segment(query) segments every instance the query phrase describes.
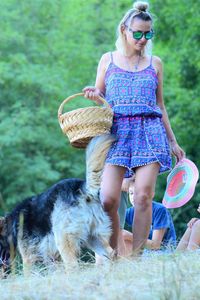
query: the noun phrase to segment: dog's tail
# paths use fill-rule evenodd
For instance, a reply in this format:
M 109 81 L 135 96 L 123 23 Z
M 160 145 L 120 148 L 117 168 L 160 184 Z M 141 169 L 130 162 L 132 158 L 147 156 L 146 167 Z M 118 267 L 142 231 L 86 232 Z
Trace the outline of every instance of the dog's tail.
M 105 161 L 108 152 L 111 145 L 114 140 L 115 142 L 115 138 L 113 135 L 109 134 L 103 134 L 92 139 L 89 144 L 86 150 L 86 186 L 87 190 L 91 191 L 93 190 L 97 191 L 99 189 L 101 180 L 101 176 Z

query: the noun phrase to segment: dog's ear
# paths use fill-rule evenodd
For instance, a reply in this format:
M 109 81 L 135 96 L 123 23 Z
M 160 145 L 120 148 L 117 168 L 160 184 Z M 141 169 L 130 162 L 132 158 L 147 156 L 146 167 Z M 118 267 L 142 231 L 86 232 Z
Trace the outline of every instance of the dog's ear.
M 1 234 L 4 228 L 5 222 L 5 217 L 0 217 L 0 234 Z

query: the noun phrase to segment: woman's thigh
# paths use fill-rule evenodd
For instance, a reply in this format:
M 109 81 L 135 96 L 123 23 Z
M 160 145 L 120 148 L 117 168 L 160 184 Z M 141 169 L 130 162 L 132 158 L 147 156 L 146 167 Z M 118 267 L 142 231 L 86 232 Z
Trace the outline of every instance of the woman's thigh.
M 142 193 L 140 192 L 148 193 L 152 194 L 152 198 L 154 195 L 156 182 L 160 166 L 159 163 L 153 163 L 148 165 L 142 166 L 137 168 L 135 172 L 136 173 L 135 178 L 135 193 Z
M 119 201 L 121 192 L 121 189 L 122 183 L 126 169 L 126 168 L 118 166 L 107 164 L 106 164 L 103 172 L 101 186 L 101 191 L 102 201 L 105 198 L 117 199 L 117 201 Z

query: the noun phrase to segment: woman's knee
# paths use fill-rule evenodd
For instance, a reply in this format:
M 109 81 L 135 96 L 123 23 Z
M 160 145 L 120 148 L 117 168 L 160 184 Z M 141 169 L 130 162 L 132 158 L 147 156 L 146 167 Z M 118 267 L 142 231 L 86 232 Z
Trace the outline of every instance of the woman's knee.
M 114 198 L 114 197 L 108 196 L 110 197 L 103 197 L 102 202 L 102 206 L 103 204 L 104 209 L 106 212 L 115 211 L 117 212 L 118 208 L 118 203 L 117 199 Z
M 135 202 L 134 200 L 135 206 L 136 206 L 142 210 L 145 210 L 149 208 L 152 204 L 152 199 L 154 195 L 154 192 L 150 189 L 146 188 L 148 189 L 141 190 L 137 192 L 136 190 L 135 195 Z
M 198 220 L 193 224 L 192 229 L 197 230 L 199 230 L 200 232 L 200 219 Z

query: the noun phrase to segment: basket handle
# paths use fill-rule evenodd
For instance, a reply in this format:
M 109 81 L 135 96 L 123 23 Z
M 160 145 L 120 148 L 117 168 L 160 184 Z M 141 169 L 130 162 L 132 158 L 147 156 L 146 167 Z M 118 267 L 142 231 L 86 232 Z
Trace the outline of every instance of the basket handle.
M 62 114 L 63 110 L 65 104 L 74 98 L 80 96 L 84 96 L 84 93 L 79 93 L 72 95 L 65 99 L 61 104 L 58 110 L 58 118 L 60 118 Z M 103 102 L 103 105 L 104 103 L 106 107 L 110 109 L 110 107 L 106 100 L 100 96 L 97 97 Z

